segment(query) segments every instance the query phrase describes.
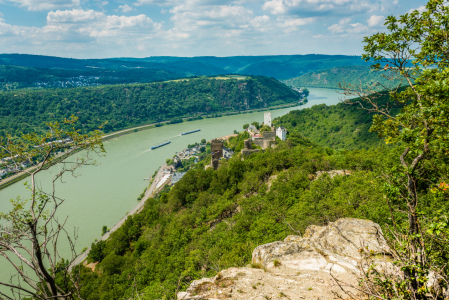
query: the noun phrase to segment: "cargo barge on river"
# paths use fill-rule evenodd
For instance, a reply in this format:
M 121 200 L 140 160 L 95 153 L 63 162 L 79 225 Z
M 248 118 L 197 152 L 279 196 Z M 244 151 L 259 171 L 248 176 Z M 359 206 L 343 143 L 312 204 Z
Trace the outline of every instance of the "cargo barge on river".
M 150 150 L 156 149 L 160 147 L 164 146 L 171 143 L 170 141 L 154 146 L 150 147 Z
M 184 132 L 179 135 L 182 135 L 180 136 L 189 134 L 194 133 L 200 131 L 200 129 L 196 129 L 198 130 L 188 131 L 190 132 Z

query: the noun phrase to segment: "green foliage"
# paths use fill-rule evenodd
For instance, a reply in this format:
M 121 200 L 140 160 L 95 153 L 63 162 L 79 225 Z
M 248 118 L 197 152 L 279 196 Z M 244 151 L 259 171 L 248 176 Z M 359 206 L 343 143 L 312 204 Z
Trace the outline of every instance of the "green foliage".
M 393 163 L 389 159 L 390 153 L 388 149 L 378 149 L 374 151 L 333 152 L 316 146 L 300 145 L 290 148 L 287 143 L 282 143 L 275 149 L 269 149 L 265 152 L 249 156 L 243 160 L 238 156 L 222 162 L 222 166 L 216 171 L 200 168 L 190 170 L 181 180 L 158 199 L 149 199 L 141 213 L 129 218 L 122 227 L 117 230 L 106 243 L 106 258 L 96 267 L 104 274 L 93 279 L 91 269 L 83 269 L 84 287 L 83 298 L 91 300 L 120 294 L 122 298 L 131 296 L 134 277 L 139 292 L 147 299 L 158 299 L 171 296 L 179 283 L 185 289 L 192 280 L 216 274 L 219 270 L 234 266 L 244 266 L 250 262 L 252 250 L 258 245 L 284 239 L 288 234 L 296 234 L 290 228 L 303 232 L 309 224 L 322 225 L 342 217 L 367 218 L 382 224 L 388 221 L 388 207 L 382 199 L 381 182 L 378 175 L 378 165 Z M 325 174 L 312 182 L 310 175 L 319 170 L 343 169 L 354 170 L 351 176 L 337 176 L 333 179 Z M 93 290 L 98 290 L 94 296 L 88 293 Z M 236 137 L 241 139 L 245 133 Z M 266 186 L 271 181 L 271 187 Z
M 231 136 L 228 140 L 224 141 L 224 146 L 229 148 L 233 151 L 237 152 L 241 152 L 239 151 L 244 148 L 244 140 L 248 139 L 250 137 L 249 133 L 245 131 L 246 132 L 239 133 L 238 136 L 232 137 Z
M 267 125 L 263 125 L 263 126 L 259 128 L 259 130 L 261 133 L 265 131 L 271 131 L 271 127 Z
M 345 93 L 363 95 L 357 103 L 369 110 L 376 113 L 371 130 L 376 132 L 388 143 L 397 145 L 399 151 L 396 155 L 399 165 L 385 170 L 383 176 L 385 180 L 385 198 L 392 210 L 404 211 L 407 219 L 393 221 L 394 227 L 392 231 L 393 238 L 390 242 L 394 256 L 394 263 L 403 272 L 392 274 L 372 268 L 368 270 L 364 286 L 375 292 L 372 297 L 394 299 L 443 299 L 449 276 L 447 265 L 449 250 L 448 246 L 449 236 L 445 230 L 446 224 L 438 220 L 447 220 L 447 215 L 439 216 L 443 212 L 436 210 L 434 205 L 447 206 L 436 197 L 429 201 L 429 193 L 440 194 L 436 186 L 446 188 L 449 139 L 447 129 L 449 124 L 448 85 L 449 65 L 447 35 L 449 24 L 449 8 L 445 0 L 430 0 L 422 12 L 416 10 L 398 17 L 388 16 L 385 25 L 389 31 L 375 34 L 364 39 L 364 59 L 373 63 L 373 70 L 388 70 L 396 74 L 407 84 L 407 88 L 400 90 L 393 88 L 389 91 L 391 101 L 384 103 L 378 103 L 379 94 L 374 90 L 360 90 L 350 85 L 345 87 Z M 398 114 L 392 114 L 390 109 L 392 102 L 402 107 Z M 427 209 L 426 205 L 434 207 L 433 211 Z M 430 280 L 430 276 L 438 279 Z
M 337 149 L 349 149 L 368 148 L 382 144 L 375 133 L 368 132 L 372 124 L 373 115 L 366 111 L 355 106 L 351 106 L 341 103 L 337 105 L 329 106 L 323 104 L 314 106 L 310 108 L 306 109 L 292 111 L 282 117 L 274 119 L 272 123 L 275 127 L 283 126 L 287 129 L 289 140 L 293 133 L 300 135 L 321 146 L 328 146 Z M 386 95 L 385 99 L 389 98 Z
M 108 230 L 107 226 L 105 224 L 102 228 L 102 235 L 106 234 Z
M 91 248 L 88 255 L 88 260 L 94 262 L 98 262 L 102 261 L 105 257 L 105 252 L 106 242 L 102 240 L 99 241 L 95 243 L 92 243 Z
M 258 122 L 255 121 L 250 124 L 253 125 L 257 128 L 255 129 L 258 129 L 260 128 L 260 126 L 259 122 Z
M 167 70 L 154 69 L 150 70 L 146 69 L 131 69 L 113 70 L 97 69 L 77 70 L 63 69 L 60 67 L 53 69 L 49 69 L 45 66 L 41 68 L 26 67 L 6 65 L 0 65 L 0 90 L 5 91 L 27 88 L 32 88 L 36 89 L 41 88 L 70 87 L 129 83 L 163 81 L 177 78 L 187 75 L 182 72 L 175 72 Z
M 374 70 L 369 66 L 344 66 L 342 67 L 335 67 L 331 69 L 320 70 L 302 75 L 298 77 L 285 80 L 283 82 L 288 85 L 298 87 L 332 88 L 334 89 L 338 89 L 341 83 L 357 85 L 362 85 L 362 87 L 371 86 L 377 84 L 390 86 L 400 84 L 399 79 L 391 80 L 388 79 L 396 74 L 388 70 Z
M 46 123 L 52 120 L 67 117 L 73 114 L 77 114 L 85 132 L 91 131 L 107 120 L 103 130 L 109 132 L 140 125 L 168 120 L 172 123 L 183 122 L 180 117 L 205 112 L 239 111 L 247 109 L 258 108 L 285 103 L 294 103 L 298 98 L 298 94 L 276 80 L 257 76 L 242 80 L 232 79 L 198 78 L 189 80 L 147 84 L 135 84 L 82 88 L 29 91 L 20 91 L 0 93 L 0 128 L 13 135 L 19 136 L 21 132 L 25 133 L 42 130 Z
M 243 127 L 244 131 L 245 130 L 249 127 L 250 124 L 244 124 Z

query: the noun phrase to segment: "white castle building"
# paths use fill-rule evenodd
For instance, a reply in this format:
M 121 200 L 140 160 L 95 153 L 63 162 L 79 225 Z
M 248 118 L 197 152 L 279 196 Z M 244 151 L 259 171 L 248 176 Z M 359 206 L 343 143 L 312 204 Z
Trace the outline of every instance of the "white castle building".
M 286 139 L 287 130 L 282 126 L 276 129 L 276 136 L 277 136 L 283 141 L 287 140 Z
M 270 127 L 272 126 L 271 121 L 271 112 L 266 112 L 268 113 L 264 113 L 264 125 L 268 125 Z

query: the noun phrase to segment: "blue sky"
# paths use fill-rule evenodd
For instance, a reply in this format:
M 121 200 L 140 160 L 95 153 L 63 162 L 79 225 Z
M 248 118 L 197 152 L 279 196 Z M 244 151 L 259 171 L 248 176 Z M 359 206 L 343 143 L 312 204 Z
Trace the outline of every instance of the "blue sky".
M 383 23 L 386 16 L 403 14 L 414 9 L 421 9 L 428 1 L 418 0 L 199 0 L 133 0 L 127 1 L 105 0 L 0 0 L 0 53 L 21 53 L 81 58 L 170 56 L 215 56 L 308 54 L 312 53 L 358 55 L 363 51 L 362 37 L 385 30 Z

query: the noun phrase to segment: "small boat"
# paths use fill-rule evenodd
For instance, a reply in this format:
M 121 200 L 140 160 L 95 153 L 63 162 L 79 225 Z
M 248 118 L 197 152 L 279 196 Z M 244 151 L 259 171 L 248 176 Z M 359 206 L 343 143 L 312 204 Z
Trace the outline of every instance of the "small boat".
M 164 146 L 171 143 L 170 141 L 154 146 L 150 147 L 150 150 L 156 149 L 160 147 Z
M 182 135 L 180 136 L 189 134 L 194 133 L 200 131 L 200 129 L 196 129 L 198 130 L 188 131 L 190 132 L 184 132 L 179 135 Z

